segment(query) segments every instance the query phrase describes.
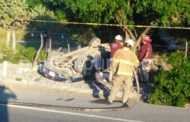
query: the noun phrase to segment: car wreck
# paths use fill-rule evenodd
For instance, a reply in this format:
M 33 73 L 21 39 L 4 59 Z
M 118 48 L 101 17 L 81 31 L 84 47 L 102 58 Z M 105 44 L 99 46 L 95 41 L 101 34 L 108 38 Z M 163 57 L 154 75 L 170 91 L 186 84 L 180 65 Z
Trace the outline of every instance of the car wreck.
M 50 79 L 57 81 L 73 82 L 79 80 L 80 80 L 89 75 L 94 74 L 97 69 L 103 67 L 97 66 L 98 65 L 97 61 L 101 59 L 100 56 L 105 54 L 109 55 L 109 45 L 105 43 L 106 44 L 101 44 L 101 40 L 97 37 L 95 37 L 91 39 L 88 46 L 80 48 L 81 49 L 76 49 L 70 52 L 65 52 L 58 50 L 49 52 L 47 60 L 42 64 L 39 67 L 39 72 L 44 76 Z

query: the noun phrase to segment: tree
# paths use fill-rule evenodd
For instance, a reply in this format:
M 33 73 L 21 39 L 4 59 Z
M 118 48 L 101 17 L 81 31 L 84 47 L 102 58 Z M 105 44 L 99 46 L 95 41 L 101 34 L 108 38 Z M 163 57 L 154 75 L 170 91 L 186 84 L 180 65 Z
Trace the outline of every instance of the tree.
M 31 8 L 34 8 L 36 5 L 41 4 L 42 4 L 46 1 L 44 0 L 26 0 L 27 5 Z
M 188 9 L 190 6 L 190 4 L 188 0 L 168 0 L 164 1 L 160 0 L 141 0 L 143 1 L 134 0 L 134 10 L 133 19 L 134 19 L 136 24 L 148 25 L 167 26 L 186 26 L 190 25 L 190 10 Z M 139 37 L 135 47 L 140 43 L 140 39 Z M 147 31 L 147 32 L 148 28 L 144 29 Z M 140 22 L 139 20 L 144 20 Z
M 17 48 L 16 47 L 16 38 L 15 29 L 19 28 L 20 27 L 24 27 L 27 23 L 28 25 L 28 20 L 35 18 L 42 19 L 48 19 L 46 18 L 51 17 L 53 18 L 54 16 L 53 12 L 46 9 L 46 7 L 42 4 L 45 0 L 42 1 L 38 0 L 0 0 L 0 26 L 2 26 L 7 29 L 7 39 L 6 44 L 7 42 L 7 47 L 9 47 L 11 33 L 12 31 L 12 35 L 13 49 Z
M 13 40 L 13 49 L 17 48 L 16 47 L 15 30 L 14 32 L 15 28 L 16 28 L 23 25 L 26 21 L 27 20 L 29 19 L 29 10 L 25 1 L 26 0 L 0 0 L 0 25 L 7 29 L 8 29 L 7 34 L 7 46 L 9 47 L 10 38 L 11 30 L 13 30 L 12 36 Z
M 55 0 L 48 0 L 48 1 L 52 6 L 56 6 L 56 10 L 60 10 L 64 11 L 69 12 L 70 17 L 69 20 L 75 20 L 85 22 L 108 23 L 127 24 L 131 24 L 138 25 L 136 24 L 145 25 L 170 26 L 185 26 L 190 25 L 190 2 L 187 0 L 164 0 L 166 1 L 158 0 Z M 125 27 L 124 29 L 122 28 L 126 33 L 126 36 L 132 38 L 137 41 L 135 48 L 137 47 L 137 46 L 140 42 L 141 38 L 140 38 L 142 34 L 147 33 L 150 29 L 151 28 L 147 28 L 142 32 L 139 33 L 141 34 L 134 34 L 138 32 L 137 31 L 136 28 L 132 27 Z
M 0 0 L 0 10 L 1 8 L 0 15 L 0 25 L 2 25 L 2 26 L 7 28 L 10 27 L 14 27 L 21 26 L 25 21 L 29 19 L 29 9 L 25 1 L 26 0 Z

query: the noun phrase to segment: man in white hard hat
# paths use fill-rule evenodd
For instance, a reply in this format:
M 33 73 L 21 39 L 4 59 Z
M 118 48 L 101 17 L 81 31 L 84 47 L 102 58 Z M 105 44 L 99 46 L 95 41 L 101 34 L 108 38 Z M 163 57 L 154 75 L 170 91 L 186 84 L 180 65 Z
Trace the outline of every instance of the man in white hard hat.
M 110 94 L 108 98 L 108 102 L 111 103 L 115 100 L 115 97 L 121 86 L 123 86 L 124 91 L 123 94 L 122 103 L 125 104 L 128 100 L 129 96 L 131 92 L 133 77 L 133 72 L 134 68 L 138 67 L 139 63 L 139 61 L 136 55 L 131 49 L 134 45 L 134 41 L 130 39 L 128 39 L 124 41 L 123 48 L 117 50 L 114 54 L 112 59 L 111 66 L 110 68 L 113 75 L 112 84 L 113 84 L 111 89 Z
M 102 62 L 102 56 L 100 56 L 96 58 L 95 62 L 95 66 L 96 70 L 97 70 L 99 71 L 95 73 L 96 80 L 98 81 L 102 81 L 104 80 L 105 82 L 105 79 L 110 79 L 107 77 L 111 76 L 110 77 L 113 75 L 107 75 L 109 74 L 106 70 L 104 73 L 104 71 L 102 72 L 100 71 L 102 67 L 102 65 L 108 67 L 110 66 L 110 61 L 108 60 L 103 60 Z M 110 49 L 111 51 L 109 56 L 107 57 L 110 57 L 106 59 L 108 59 L 112 58 L 112 57 L 116 50 L 121 49 L 123 46 L 123 42 L 122 44 L 123 38 L 121 35 L 116 35 L 113 41 L 110 45 Z
M 122 40 L 123 42 L 123 37 L 120 35 L 116 35 L 113 42 L 110 44 L 110 48 L 111 52 L 110 57 L 112 58 L 116 50 L 121 49 L 123 45 Z

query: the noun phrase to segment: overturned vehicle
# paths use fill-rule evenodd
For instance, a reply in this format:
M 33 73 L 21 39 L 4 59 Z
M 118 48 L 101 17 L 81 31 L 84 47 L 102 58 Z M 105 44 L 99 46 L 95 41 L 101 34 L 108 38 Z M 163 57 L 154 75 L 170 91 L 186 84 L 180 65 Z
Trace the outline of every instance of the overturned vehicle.
M 112 74 L 105 70 L 109 67 L 110 61 L 109 63 L 110 55 L 110 49 L 109 44 L 105 43 L 106 44 L 102 44 L 100 39 L 98 37 L 94 37 L 89 43 L 89 45 L 85 47 L 71 51 L 72 52 L 65 52 L 60 50 L 54 51 L 49 52 L 47 60 L 42 64 L 39 67 L 39 72 L 47 78 L 57 81 L 70 82 L 74 82 L 83 80 L 85 78 L 94 78 L 106 87 L 106 88 L 111 89 L 111 83 L 109 82 Z M 134 86 L 130 95 L 131 98 L 135 98 L 140 99 L 140 87 L 139 85 L 137 73 L 134 71 L 135 87 Z
M 79 81 L 86 77 L 92 76 L 93 77 L 96 71 L 107 67 L 109 63 L 109 45 L 107 44 L 101 44 L 101 40 L 97 37 L 93 37 L 90 42 L 88 46 L 78 49 L 74 50 L 70 52 L 66 52 L 58 50 L 59 51 L 53 51 L 49 52 L 48 57 L 44 64 L 39 66 L 39 72 L 46 77 L 53 80 L 57 81 L 61 81 L 70 82 Z M 102 62 L 102 56 L 104 59 L 104 63 L 105 61 L 103 68 L 101 64 Z

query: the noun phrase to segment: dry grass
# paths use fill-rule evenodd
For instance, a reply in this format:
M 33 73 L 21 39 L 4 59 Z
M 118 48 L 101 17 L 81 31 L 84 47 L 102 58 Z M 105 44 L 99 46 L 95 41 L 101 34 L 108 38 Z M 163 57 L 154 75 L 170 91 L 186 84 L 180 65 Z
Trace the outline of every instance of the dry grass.
M 186 108 L 190 109 L 190 103 L 189 103 L 185 105 L 185 109 Z
M 3 48 L 4 49 L 6 45 L 5 46 L 6 42 L 6 30 L 2 28 L 0 28 L 0 56 L 3 52 Z
M 6 45 L 7 33 L 6 29 L 0 27 L 0 53 L 1 55 L 3 53 L 3 49 L 6 48 Z M 17 41 L 21 41 L 25 40 L 25 39 L 27 36 L 26 32 L 25 34 L 24 31 L 19 31 L 17 32 L 16 30 L 16 39 Z M 10 44 L 12 39 L 12 34 L 10 38 Z

